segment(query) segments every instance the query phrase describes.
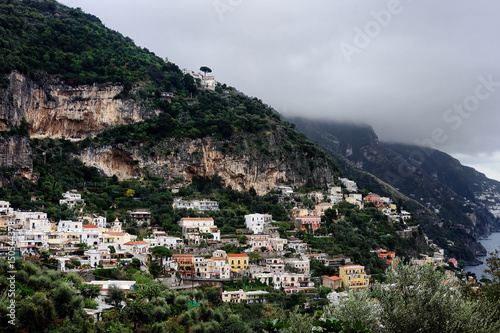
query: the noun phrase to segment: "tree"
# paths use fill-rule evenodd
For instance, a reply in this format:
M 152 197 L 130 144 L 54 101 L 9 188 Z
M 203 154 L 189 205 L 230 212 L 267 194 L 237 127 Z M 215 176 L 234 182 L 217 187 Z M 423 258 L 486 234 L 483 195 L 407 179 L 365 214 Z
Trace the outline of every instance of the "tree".
M 160 259 L 160 271 L 163 270 L 164 270 L 163 258 L 168 258 L 172 257 L 173 253 L 172 251 L 167 248 L 163 246 L 157 246 L 150 249 L 153 256 Z
M 68 316 L 72 316 L 73 312 L 81 308 L 81 303 L 84 299 L 80 296 L 76 297 L 76 290 L 71 283 L 67 282 L 63 282 L 57 287 L 52 290 L 52 297 L 53 303 L 59 318 L 64 318 Z
M 134 331 L 137 327 L 137 324 L 142 323 L 150 323 L 152 319 L 154 306 L 152 303 L 144 303 L 136 301 L 129 306 L 125 309 L 125 316 L 134 323 Z
M 487 311 L 483 311 L 482 304 L 467 299 L 458 287 L 441 272 L 434 269 L 432 265 L 418 266 L 408 265 L 395 261 L 394 268 L 388 271 L 386 284 L 376 283 L 371 290 L 350 291 L 349 296 L 338 303 L 325 309 L 324 314 L 326 318 L 334 317 L 340 320 L 352 322 L 360 321 L 368 325 L 375 332 L 487 332 L 498 332 L 499 325 Z
M 92 299 L 97 297 L 101 294 L 101 290 L 99 286 L 97 285 L 85 284 L 81 284 L 78 288 L 81 294 L 84 298 L 90 298 Z
M 126 192 L 126 197 L 131 198 L 133 198 L 135 194 L 135 190 L 131 189 L 128 189 Z
M 116 307 L 118 307 L 119 306 L 121 302 L 125 300 L 125 295 L 122 289 L 113 284 L 109 286 L 109 287 L 107 295 L 105 298 L 106 303 L 111 304 L 112 304 Z
M 203 66 L 201 68 L 200 66 L 200 71 L 204 72 L 204 76 L 206 76 L 207 73 L 211 73 L 212 71 L 209 67 Z

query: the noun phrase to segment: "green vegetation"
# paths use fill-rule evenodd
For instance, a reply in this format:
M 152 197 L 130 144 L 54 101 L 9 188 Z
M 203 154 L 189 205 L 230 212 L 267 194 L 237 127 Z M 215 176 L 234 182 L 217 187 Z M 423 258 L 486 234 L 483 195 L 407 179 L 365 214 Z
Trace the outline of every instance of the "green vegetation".
M 472 299 L 469 294 L 463 291 L 457 281 L 448 280 L 444 273 L 439 270 L 435 270 L 430 264 L 421 267 L 408 265 L 398 262 L 394 270 L 389 271 L 386 284 L 376 284 L 370 289 L 362 291 L 351 291 L 348 298 L 342 300 L 336 305 L 332 305 L 325 309 L 324 315 L 342 320 L 363 322 L 374 332 L 498 332 L 500 325 L 498 307 L 498 300 L 492 302 L 483 298 L 479 300 L 475 294 Z M 488 293 L 488 289 L 480 289 L 484 292 Z
M 54 0 L 17 2 L 6 0 L 1 0 L 0 5 L 0 72 L 8 74 L 15 69 L 33 78 L 37 78 L 37 71 L 42 71 L 60 76 L 69 84 L 92 84 L 98 82 L 108 82 L 121 83 L 126 93 L 138 82 L 147 80 L 153 82 L 164 91 L 173 91 L 183 88 L 182 73 L 176 65 L 165 62 L 148 50 L 137 47 L 130 38 L 124 36 L 103 26 L 99 19 L 78 9 L 73 9 L 59 4 Z

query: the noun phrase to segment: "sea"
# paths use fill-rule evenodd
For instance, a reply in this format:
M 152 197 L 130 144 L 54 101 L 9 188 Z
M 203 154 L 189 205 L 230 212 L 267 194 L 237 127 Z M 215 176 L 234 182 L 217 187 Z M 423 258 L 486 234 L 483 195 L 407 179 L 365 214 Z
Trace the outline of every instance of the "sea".
M 481 256 L 477 257 L 483 264 L 476 266 L 465 266 L 465 270 L 472 273 L 475 273 L 478 280 L 482 278 L 483 276 L 491 280 L 491 276 L 483 271 L 488 268 L 486 263 L 486 259 L 491 256 L 489 254 L 496 249 L 500 250 L 500 232 L 495 232 L 488 236 L 488 238 L 480 240 L 480 242 L 484 247 L 487 251 L 488 255 L 486 256 Z

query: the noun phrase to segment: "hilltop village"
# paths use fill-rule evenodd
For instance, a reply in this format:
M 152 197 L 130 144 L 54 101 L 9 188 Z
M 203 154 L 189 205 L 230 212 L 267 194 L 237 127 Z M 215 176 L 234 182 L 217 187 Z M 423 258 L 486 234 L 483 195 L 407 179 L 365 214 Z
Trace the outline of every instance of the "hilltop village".
M 283 291 L 285 295 L 300 294 L 314 300 L 327 289 L 326 297 L 331 303 L 346 295 L 348 289 L 363 289 L 382 276 L 373 264 L 366 267 L 347 254 L 328 246 L 319 249 L 317 240 L 328 239 L 332 235 L 327 227 L 346 218 L 341 207 L 347 207 L 362 212 L 366 209 L 377 212 L 395 231 L 397 239 L 416 239 L 421 232 L 411 213 L 399 207 L 389 198 L 358 190 L 355 181 L 340 177 L 338 184 L 329 186 L 327 191 L 311 191 L 307 193 L 295 193 L 291 186 L 276 186 L 273 192 L 279 204 L 288 207 L 289 224 L 274 221 L 272 214 L 253 213 L 244 215 L 244 228 L 236 229 L 231 234 L 219 227 L 209 213 L 219 212 L 219 203 L 215 200 L 182 198 L 179 194 L 179 189 L 175 189 L 172 207 L 175 211 L 191 212 L 199 217 L 182 217 L 176 222 L 180 230 L 172 233 L 158 226 L 151 225 L 151 211 L 147 206 L 127 211 L 126 222 L 116 219 L 109 221 L 105 217 L 87 213 L 85 199 L 76 190 L 64 192 L 59 203 L 74 213 L 77 220 L 51 221 L 44 212 L 13 210 L 8 201 L 0 201 L 0 228 L 8 232 L 0 236 L 0 250 L 4 256 L 10 250 L 15 249 L 16 256 L 33 261 L 41 261 L 62 272 L 75 272 L 85 276 L 89 284 L 99 286 L 101 291 L 100 310 L 110 307 L 103 300 L 112 284 L 127 292 L 133 291 L 136 281 L 101 278 L 88 272 L 117 271 L 129 265 L 134 265 L 175 290 L 190 289 L 203 286 L 217 287 L 221 301 L 232 303 L 266 303 L 271 290 Z M 459 265 L 455 259 L 446 257 L 444 251 L 424 236 L 427 251 L 410 258 L 414 265 L 432 264 L 436 266 L 449 265 L 456 269 Z M 379 248 L 370 251 L 383 269 L 388 269 L 399 254 L 391 249 Z M 124 225 L 139 225 L 146 233 L 138 235 L 129 233 Z M 130 189 L 125 195 L 133 195 Z M 395 237 L 388 234 L 381 237 Z M 456 279 L 453 273 L 448 277 Z M 468 277 L 471 284 L 474 277 Z M 282 226 L 292 226 L 284 230 Z

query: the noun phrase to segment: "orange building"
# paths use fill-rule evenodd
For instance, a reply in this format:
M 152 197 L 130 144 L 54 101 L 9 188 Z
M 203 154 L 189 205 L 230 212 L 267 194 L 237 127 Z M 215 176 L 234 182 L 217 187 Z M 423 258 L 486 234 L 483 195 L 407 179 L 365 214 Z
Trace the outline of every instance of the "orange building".
M 310 232 L 312 231 L 313 233 L 321 227 L 321 218 L 318 216 L 300 216 L 295 218 L 294 224 L 296 229 L 300 231 L 306 232 Z
M 381 258 L 383 261 L 383 265 L 384 269 L 391 267 L 392 263 L 396 256 L 395 257 L 395 252 L 391 251 L 388 251 L 384 249 L 380 249 L 376 251 L 379 258 Z
M 184 277 L 188 278 L 193 277 L 195 273 L 194 258 L 192 254 L 173 254 L 172 258 L 178 265 L 178 272 Z

